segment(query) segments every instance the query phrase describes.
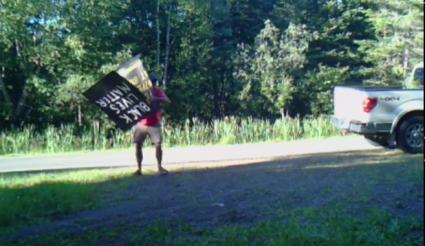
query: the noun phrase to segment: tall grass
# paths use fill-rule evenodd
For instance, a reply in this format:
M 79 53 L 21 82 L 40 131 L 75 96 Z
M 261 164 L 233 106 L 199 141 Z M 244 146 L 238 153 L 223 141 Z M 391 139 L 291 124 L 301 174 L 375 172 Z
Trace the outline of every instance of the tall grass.
M 340 134 L 340 131 L 331 124 L 328 118 L 321 116 L 323 117 L 313 118 L 308 118 L 303 121 L 303 125 L 304 135 L 305 138 L 326 137 Z
M 205 145 L 212 144 L 231 144 L 278 141 L 289 141 L 298 139 L 336 136 L 342 134 L 331 123 L 329 119 L 325 116 L 316 118 L 288 118 L 272 121 L 265 119 L 243 118 L 227 117 L 222 120 L 215 120 L 209 124 L 194 119 L 179 125 L 172 125 L 165 123 L 163 129 L 164 145 L 169 146 Z M 93 123 L 90 127 L 80 128 L 74 125 L 63 125 L 59 127 L 50 126 L 42 131 L 37 131 L 33 126 L 7 131 L 0 132 L 0 155 L 10 154 L 45 153 L 62 152 L 84 150 L 102 150 L 114 148 L 125 148 L 130 147 L 132 140 L 132 135 L 130 131 L 126 132 L 116 129 L 112 129 Z

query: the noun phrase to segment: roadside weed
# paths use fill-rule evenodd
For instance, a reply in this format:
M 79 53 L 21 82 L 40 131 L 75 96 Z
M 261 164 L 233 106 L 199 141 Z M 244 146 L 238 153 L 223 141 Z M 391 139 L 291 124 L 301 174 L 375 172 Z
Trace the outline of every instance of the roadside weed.
M 169 125 L 165 123 L 163 129 L 164 145 L 171 146 L 205 145 L 210 144 L 233 144 L 263 142 L 290 141 L 305 138 L 321 138 L 342 135 L 331 123 L 327 117 L 322 116 L 317 118 L 308 118 L 304 119 L 292 118 L 279 119 L 273 122 L 266 119 L 242 118 L 228 117 L 222 120 L 215 120 L 210 123 L 205 123 L 196 119 L 186 120 L 182 125 Z M 89 126 L 81 128 L 75 125 L 62 125 L 58 127 L 50 126 L 43 130 L 37 130 L 32 126 L 17 129 L 0 132 L 0 155 L 15 154 L 48 153 L 88 150 L 102 150 L 116 148 L 127 148 L 131 146 L 132 140 L 131 133 L 93 123 Z

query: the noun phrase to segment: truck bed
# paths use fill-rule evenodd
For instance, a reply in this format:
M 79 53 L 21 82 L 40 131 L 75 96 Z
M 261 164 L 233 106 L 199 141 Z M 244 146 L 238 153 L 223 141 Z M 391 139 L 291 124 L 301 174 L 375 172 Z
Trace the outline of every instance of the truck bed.
M 350 121 L 355 121 L 363 123 L 375 122 L 384 123 L 392 123 L 399 111 L 401 106 L 414 101 L 420 101 L 423 105 L 423 89 L 404 89 L 400 87 L 362 87 L 352 86 L 348 87 L 342 86 L 337 86 L 334 90 L 334 117 Z M 364 100 L 368 98 L 377 98 L 377 105 L 369 112 L 365 112 L 363 108 Z

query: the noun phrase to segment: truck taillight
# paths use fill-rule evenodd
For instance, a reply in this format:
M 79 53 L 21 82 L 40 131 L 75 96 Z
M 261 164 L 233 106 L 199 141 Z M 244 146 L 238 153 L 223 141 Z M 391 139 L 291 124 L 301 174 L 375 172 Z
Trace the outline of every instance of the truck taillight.
M 363 111 L 368 113 L 372 111 L 375 106 L 377 105 L 378 101 L 378 99 L 376 98 L 366 98 L 365 100 L 364 98 L 363 105 Z

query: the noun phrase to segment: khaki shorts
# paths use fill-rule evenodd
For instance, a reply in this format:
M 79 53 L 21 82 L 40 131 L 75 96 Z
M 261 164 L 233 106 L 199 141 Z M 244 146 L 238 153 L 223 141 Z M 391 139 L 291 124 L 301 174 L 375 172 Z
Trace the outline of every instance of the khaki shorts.
M 143 145 L 144 142 L 147 136 L 149 135 L 151 141 L 155 144 L 161 144 L 162 141 L 161 128 L 160 126 L 146 126 L 138 124 L 133 128 L 133 142 L 139 144 Z

